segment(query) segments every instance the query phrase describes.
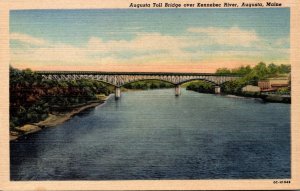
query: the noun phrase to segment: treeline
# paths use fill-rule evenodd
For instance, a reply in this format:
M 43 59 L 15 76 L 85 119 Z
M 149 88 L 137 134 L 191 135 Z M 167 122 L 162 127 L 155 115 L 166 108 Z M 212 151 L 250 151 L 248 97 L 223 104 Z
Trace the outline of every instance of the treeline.
M 170 88 L 174 87 L 174 85 L 170 83 L 157 80 L 146 80 L 144 81 L 140 81 L 127 84 L 126 83 L 123 87 L 127 89 L 138 89 L 142 90 L 153 89 L 166 88 Z
M 290 73 L 291 69 L 291 66 L 282 64 L 280 65 L 276 65 L 272 63 L 268 65 L 263 62 L 261 62 L 256 65 L 257 66 L 251 67 L 250 65 L 238 67 L 238 68 L 231 69 L 225 68 L 221 68 L 217 69 L 216 74 L 229 74 L 240 75 L 242 76 L 251 74 L 258 77 L 259 78 L 263 79 L 266 78 L 274 77 L 278 77 L 282 74 Z
M 276 65 L 272 63 L 268 65 L 260 61 L 256 66 L 252 67 L 248 65 L 249 66 L 243 66 L 236 68 L 232 69 L 224 68 L 217 69 L 216 74 L 229 75 L 238 75 L 242 77 L 239 79 L 227 82 L 221 85 L 222 92 L 226 94 L 244 95 L 246 94 L 242 92 L 242 88 L 247 85 L 253 85 L 258 86 L 258 81 L 281 76 L 287 76 L 291 71 L 290 65 L 286 65 L 282 64 L 280 65 Z M 190 83 L 187 87 L 188 90 L 193 90 L 198 92 L 209 93 L 214 93 L 214 87 L 212 83 L 201 81 L 197 81 L 199 82 L 194 82 Z
M 203 93 L 214 93 L 214 85 L 211 83 L 204 81 L 195 81 L 197 82 L 192 82 L 188 83 L 188 85 L 186 87 L 187 90 L 190 90 Z
M 37 122 L 46 118 L 49 113 L 62 108 L 66 110 L 72 106 L 83 104 L 97 99 L 97 94 L 105 94 L 107 95 L 112 92 L 113 88 L 111 88 L 102 82 L 84 79 L 73 81 L 67 81 L 45 80 L 39 75 L 29 69 L 23 70 L 14 69 L 11 66 L 10 71 L 10 127 L 13 128 L 24 124 Z

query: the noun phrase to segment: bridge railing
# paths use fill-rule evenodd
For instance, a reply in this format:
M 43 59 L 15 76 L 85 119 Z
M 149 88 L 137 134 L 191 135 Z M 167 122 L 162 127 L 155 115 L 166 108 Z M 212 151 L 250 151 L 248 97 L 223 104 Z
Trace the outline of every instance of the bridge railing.
M 171 72 L 116 72 L 98 71 L 34 71 L 38 74 L 43 74 L 48 75 L 53 74 L 70 74 L 77 74 L 96 75 L 119 75 L 163 75 L 182 76 L 218 76 L 237 77 L 242 77 L 241 75 L 229 74 L 225 74 L 207 73 L 189 73 Z

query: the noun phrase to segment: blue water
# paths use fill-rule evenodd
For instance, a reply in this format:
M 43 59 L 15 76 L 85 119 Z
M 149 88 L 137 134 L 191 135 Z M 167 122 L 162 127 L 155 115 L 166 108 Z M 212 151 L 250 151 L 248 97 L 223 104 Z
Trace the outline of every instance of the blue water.
M 99 180 L 156 179 L 227 179 L 290 178 L 290 105 L 277 103 L 263 103 L 257 100 L 225 97 L 182 90 L 182 96 L 174 97 L 174 89 L 164 89 L 162 90 L 138 91 L 122 93 L 121 99 L 117 101 L 112 97 L 104 104 L 74 117 L 70 120 L 54 128 L 49 128 L 22 138 L 16 142 L 11 142 L 11 180 Z

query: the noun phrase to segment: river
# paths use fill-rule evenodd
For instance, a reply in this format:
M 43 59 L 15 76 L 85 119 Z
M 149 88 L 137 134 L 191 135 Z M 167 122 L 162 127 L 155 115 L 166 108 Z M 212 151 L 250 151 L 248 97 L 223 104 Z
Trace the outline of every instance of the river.
M 122 97 L 117 101 L 112 97 L 104 104 L 74 117 L 70 120 L 54 128 L 48 128 L 40 132 L 23 137 L 10 145 L 11 163 L 10 169 L 12 180 L 119 180 L 152 179 L 231 179 L 290 178 L 290 105 L 278 103 L 263 103 L 254 99 L 243 99 L 207 94 L 202 94 L 182 89 L 182 94 L 175 98 L 173 89 L 122 92 Z

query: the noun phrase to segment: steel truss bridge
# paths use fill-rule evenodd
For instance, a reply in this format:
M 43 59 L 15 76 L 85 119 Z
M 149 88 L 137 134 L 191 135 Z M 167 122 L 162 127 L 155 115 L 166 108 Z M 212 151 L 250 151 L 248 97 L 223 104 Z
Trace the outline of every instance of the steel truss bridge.
M 138 81 L 149 80 L 159 80 L 167 82 L 173 84 L 175 87 L 175 94 L 176 96 L 180 95 L 180 85 L 187 82 L 197 80 L 201 80 L 209 82 L 215 85 L 215 93 L 221 93 L 220 85 L 226 82 L 238 79 L 240 76 L 214 74 L 210 73 L 177 73 L 155 72 L 105 72 L 83 71 L 37 71 L 37 74 L 42 75 L 43 79 L 60 81 L 71 80 L 90 79 L 100 81 L 112 85 L 116 87 L 116 91 L 115 94 L 117 99 L 121 96 L 121 92 L 120 88 L 126 84 Z

